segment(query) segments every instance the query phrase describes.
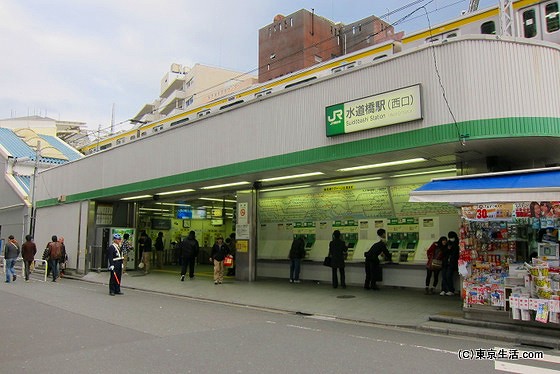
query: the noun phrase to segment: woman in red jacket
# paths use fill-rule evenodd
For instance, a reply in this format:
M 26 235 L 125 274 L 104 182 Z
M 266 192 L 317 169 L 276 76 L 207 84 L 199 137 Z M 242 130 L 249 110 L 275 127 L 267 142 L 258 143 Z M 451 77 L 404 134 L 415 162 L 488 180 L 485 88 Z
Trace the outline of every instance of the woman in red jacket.
M 447 244 L 447 239 L 445 236 L 441 236 L 438 241 L 433 243 L 427 250 L 427 259 L 426 267 L 427 271 L 425 283 L 425 294 L 433 294 L 434 290 L 437 286 L 439 277 L 439 273 L 442 268 L 442 262 L 444 254 Z M 430 280 L 433 274 L 434 278 L 432 287 L 429 289 Z

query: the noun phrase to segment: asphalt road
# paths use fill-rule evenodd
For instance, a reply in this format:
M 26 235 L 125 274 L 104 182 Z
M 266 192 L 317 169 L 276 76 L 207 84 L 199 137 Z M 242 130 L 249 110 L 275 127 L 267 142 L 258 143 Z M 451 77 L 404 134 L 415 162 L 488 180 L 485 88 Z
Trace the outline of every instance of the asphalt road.
M 558 352 L 543 352 L 552 356 L 552 361 L 514 360 L 461 360 L 457 352 L 464 350 L 485 355 L 499 347 L 505 348 L 507 355 L 519 350 L 537 352 L 543 349 L 509 346 L 501 343 L 428 334 L 405 330 L 350 323 L 193 300 L 186 298 L 125 289 L 122 296 L 109 296 L 107 286 L 74 280 L 64 279 L 56 283 L 33 281 L 29 283 L 18 281 L 0 286 L 1 326 L 0 373 L 306 373 L 493 373 L 499 367 L 510 368 L 519 365 L 529 370 L 516 372 L 539 373 L 538 368 L 559 369 Z

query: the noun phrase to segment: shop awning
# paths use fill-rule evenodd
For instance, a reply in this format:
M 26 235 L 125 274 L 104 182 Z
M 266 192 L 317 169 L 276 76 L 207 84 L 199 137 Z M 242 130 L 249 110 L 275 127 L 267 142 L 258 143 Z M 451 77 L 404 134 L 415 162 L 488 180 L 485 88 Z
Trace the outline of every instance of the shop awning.
M 464 204 L 499 202 L 546 201 L 560 201 L 560 168 L 537 169 L 476 175 L 434 179 L 430 182 L 410 193 L 410 202 L 445 202 L 459 205 Z

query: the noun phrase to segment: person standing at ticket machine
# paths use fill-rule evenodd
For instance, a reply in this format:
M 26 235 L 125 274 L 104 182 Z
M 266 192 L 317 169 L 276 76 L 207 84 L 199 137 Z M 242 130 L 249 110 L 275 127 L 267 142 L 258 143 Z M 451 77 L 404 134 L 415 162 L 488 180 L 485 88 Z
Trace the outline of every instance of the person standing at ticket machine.
M 368 251 L 364 253 L 365 259 L 365 267 L 366 277 L 364 287 L 366 289 L 378 290 L 377 281 L 382 281 L 382 269 L 379 258 L 379 255 L 383 254 L 387 262 L 392 262 L 392 254 L 388 251 L 386 243 L 386 231 L 383 229 L 378 229 L 377 234 L 380 240 L 374 244 L 372 246 Z

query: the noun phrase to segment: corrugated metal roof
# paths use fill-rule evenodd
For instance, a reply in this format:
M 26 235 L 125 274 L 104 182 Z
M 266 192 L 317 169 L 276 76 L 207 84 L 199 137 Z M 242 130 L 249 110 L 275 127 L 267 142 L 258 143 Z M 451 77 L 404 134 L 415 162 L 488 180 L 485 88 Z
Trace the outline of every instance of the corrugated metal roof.
M 40 137 L 46 141 L 52 146 L 59 150 L 63 155 L 67 157 L 69 161 L 71 161 L 84 157 L 81 153 L 67 145 L 67 144 L 60 139 L 56 137 L 47 135 L 40 135 Z
M 12 156 L 17 158 L 26 157 L 33 159 L 35 158 L 35 151 L 28 146 L 25 142 L 10 129 L 4 128 L 0 128 L 0 143 Z
M 31 180 L 31 176 L 14 175 L 14 178 L 25 191 L 29 194 L 30 190 Z
M 36 151 L 26 143 L 24 139 L 16 134 L 12 129 L 0 128 L 0 145 L 6 149 L 10 155 L 16 158 L 29 157 L 30 160 L 35 160 Z M 72 148 L 55 136 L 45 135 L 38 135 L 39 138 L 43 139 L 48 146 L 57 149 L 67 159 L 48 157 L 41 157 L 40 161 L 45 163 L 58 164 L 62 164 L 68 161 L 72 161 L 82 157 L 82 154 Z

